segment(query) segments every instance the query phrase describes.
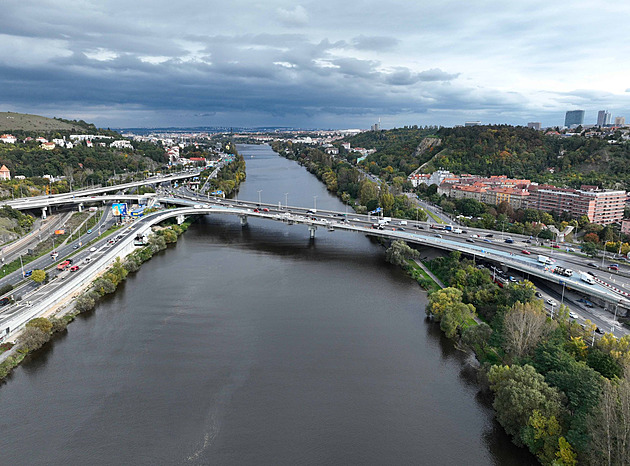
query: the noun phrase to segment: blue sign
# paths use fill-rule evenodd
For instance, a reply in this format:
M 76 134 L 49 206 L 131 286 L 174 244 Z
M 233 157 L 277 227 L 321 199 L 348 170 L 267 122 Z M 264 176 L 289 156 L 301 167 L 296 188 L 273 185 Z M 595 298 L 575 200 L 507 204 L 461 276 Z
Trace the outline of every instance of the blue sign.
M 123 217 L 127 215 L 127 204 L 125 203 L 114 203 L 116 204 L 112 204 L 112 214 L 115 216 Z

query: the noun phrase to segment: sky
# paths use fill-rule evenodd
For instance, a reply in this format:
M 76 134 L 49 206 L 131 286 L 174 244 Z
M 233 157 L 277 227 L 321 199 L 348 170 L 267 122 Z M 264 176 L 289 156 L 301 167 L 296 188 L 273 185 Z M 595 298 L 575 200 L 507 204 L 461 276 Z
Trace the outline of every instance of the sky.
M 518 125 L 537 120 L 545 126 L 563 125 L 566 110 L 586 109 L 585 123 L 595 123 L 598 109 L 630 119 L 630 43 L 627 38 L 630 3 L 601 1 L 477 0 L 354 1 L 324 0 L 295 2 L 273 0 L 3 0 L 0 33 L 0 111 L 12 111 L 85 120 L 101 127 L 221 126 L 286 126 L 308 128 L 367 128 L 380 119 L 383 129 L 411 125 L 458 125 L 470 120 Z

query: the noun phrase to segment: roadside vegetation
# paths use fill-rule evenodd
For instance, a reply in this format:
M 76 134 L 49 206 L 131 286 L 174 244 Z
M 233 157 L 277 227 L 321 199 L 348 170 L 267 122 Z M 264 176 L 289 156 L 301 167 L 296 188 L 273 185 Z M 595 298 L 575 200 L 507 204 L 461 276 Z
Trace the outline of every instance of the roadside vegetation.
M 119 284 L 126 279 L 128 274 L 137 271 L 142 263 L 150 259 L 154 254 L 167 248 L 167 245 L 175 243 L 180 235 L 187 230 L 193 220 L 189 220 L 180 225 L 172 224 L 153 233 L 149 237 L 147 246 L 137 249 L 123 260 L 119 258 L 98 278 L 91 285 L 87 290 L 74 301 L 74 310 L 58 318 L 50 318 L 40 317 L 30 320 L 25 326 L 15 346 L 9 343 L 0 345 L 0 355 L 9 350 L 13 352 L 0 364 L 0 380 L 7 376 L 13 369 L 22 362 L 27 355 L 34 352 L 48 342 L 53 334 L 64 330 L 71 321 L 80 313 L 92 310 L 103 296 L 114 292 Z M 31 277 L 34 280 L 39 277 L 41 270 L 36 270 Z
M 480 363 L 479 378 L 482 388 L 492 393 L 497 419 L 517 445 L 527 447 L 544 465 L 607 464 L 628 464 L 630 457 L 630 337 L 616 338 L 610 334 L 595 339 L 596 326 L 587 320 L 583 327 L 570 319 L 566 307 L 562 305 L 552 320 L 545 312 L 542 301 L 536 298 L 534 285 L 525 281 L 500 288 L 494 283 L 488 271 L 477 268 L 472 260 L 462 259 L 460 252 L 454 252 L 449 256 L 427 261 L 427 267 L 446 284 L 446 288 L 430 292 L 425 313 L 438 324 L 446 336 L 474 353 Z

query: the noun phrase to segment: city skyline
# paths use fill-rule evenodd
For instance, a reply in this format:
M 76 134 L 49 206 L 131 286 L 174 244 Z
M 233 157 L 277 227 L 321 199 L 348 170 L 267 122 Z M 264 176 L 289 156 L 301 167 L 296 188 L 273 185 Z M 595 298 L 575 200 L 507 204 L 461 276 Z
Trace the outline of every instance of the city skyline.
M 487 0 L 473 5 L 463 2 L 395 4 L 368 1 L 341 6 L 328 1 L 300 4 L 285 2 L 213 4 L 189 0 L 176 6 L 169 2 L 84 2 L 82 9 L 66 0 L 33 4 L 12 2 L 3 8 L 4 26 L 0 39 L 3 51 L 0 60 L 0 110 L 81 119 L 106 127 L 193 126 L 284 126 L 320 128 L 368 128 L 381 118 L 383 128 L 415 124 L 452 126 L 469 121 L 522 125 L 539 120 L 543 127 L 562 126 L 567 110 L 586 109 L 585 124 L 595 124 L 598 110 L 608 109 L 613 120 L 630 108 L 630 90 L 626 79 L 630 65 L 620 59 L 630 46 L 610 38 L 625 32 L 624 17 L 630 6 L 574 2 L 570 8 L 540 1 L 507 4 Z

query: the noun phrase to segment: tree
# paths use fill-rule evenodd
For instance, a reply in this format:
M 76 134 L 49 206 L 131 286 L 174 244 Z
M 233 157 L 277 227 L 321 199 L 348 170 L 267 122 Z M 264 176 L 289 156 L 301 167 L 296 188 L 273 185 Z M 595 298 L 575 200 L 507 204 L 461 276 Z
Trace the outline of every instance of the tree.
M 562 394 L 556 389 L 551 387 L 545 382 L 544 377 L 540 374 L 530 365 L 521 366 L 517 365 L 511 366 L 503 366 L 493 365 L 490 370 L 488 376 L 490 387 L 496 396 L 493 405 L 497 413 L 497 419 L 518 446 L 523 445 L 523 436 L 524 430 L 529 424 L 530 419 L 536 410 L 544 414 L 548 419 L 552 416 L 559 420 L 562 413 Z
M 542 339 L 546 335 L 553 329 L 553 325 L 547 322 L 547 317 L 542 308 L 542 304 L 538 301 L 524 304 L 517 302 L 505 316 L 503 327 L 504 327 L 505 349 L 517 358 L 521 358 L 531 352 Z
M 404 241 L 400 240 L 394 240 L 391 245 L 386 251 L 386 260 L 390 263 L 401 266 L 406 269 L 408 266 L 407 259 L 410 259 L 419 257 L 419 252 L 407 245 Z
M 44 270 L 36 269 L 38 270 L 33 270 L 32 275 L 31 273 L 30 279 L 34 282 L 39 284 L 44 282 L 46 279 L 46 273 Z
M 38 328 L 43 332 L 49 334 L 52 328 L 52 324 L 48 318 L 42 317 L 31 319 L 31 320 L 24 325 L 28 328 Z
M 630 464 L 630 383 L 626 377 L 617 383 L 604 379 L 603 392 L 599 404 L 588 419 L 588 423 L 591 441 L 590 446 L 591 460 L 593 464 L 614 465 Z
M 582 252 L 592 258 L 593 257 L 597 256 L 598 252 L 598 250 L 597 246 L 595 242 L 587 241 L 585 241 L 582 245 L 581 250 Z M 591 235 L 598 236 L 593 233 L 588 234 Z
M 474 319 L 475 313 L 475 307 L 471 304 L 466 304 L 462 302 L 463 291 L 455 288 L 449 287 L 432 293 L 429 297 L 429 303 L 426 308 L 426 313 L 431 316 L 438 322 L 440 322 L 440 327 L 445 333 L 448 338 L 453 338 L 467 327 L 470 320 Z
M 29 327 L 26 327 L 22 332 L 19 338 L 19 350 L 23 352 L 30 352 L 35 350 L 39 348 L 44 344 L 50 339 L 50 334 L 43 331 L 39 328 L 33 326 Z
M 72 166 L 68 165 L 66 165 L 63 170 L 63 173 L 70 186 L 70 191 L 72 191 L 72 186 L 74 179 L 74 170 Z
M 493 332 L 492 328 L 484 322 L 483 322 L 478 325 L 474 325 L 467 328 L 462 332 L 462 342 L 474 350 L 478 348 L 485 353 L 485 351 Z

